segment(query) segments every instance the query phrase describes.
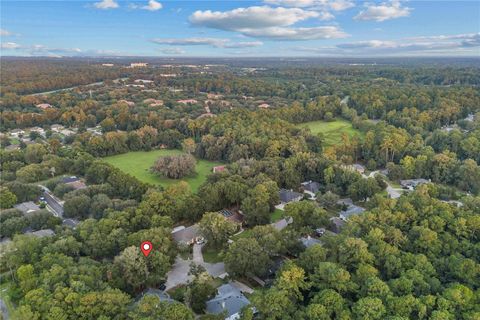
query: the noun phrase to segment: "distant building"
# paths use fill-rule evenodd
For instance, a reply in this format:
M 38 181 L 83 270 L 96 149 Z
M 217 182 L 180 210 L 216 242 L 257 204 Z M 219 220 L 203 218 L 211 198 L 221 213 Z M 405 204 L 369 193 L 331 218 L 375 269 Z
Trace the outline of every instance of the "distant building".
M 313 181 L 309 180 L 311 181 L 308 181 L 301 183 L 301 186 L 304 192 L 305 193 L 309 195 L 311 200 L 315 200 L 316 198 L 316 193 L 318 193 L 320 189 L 320 183 Z
M 143 102 L 151 107 L 163 106 L 164 103 L 163 100 L 158 100 L 150 98 L 148 99 L 143 100 Z
M 225 312 L 226 317 L 224 318 L 227 320 L 234 320 L 239 319 L 240 311 L 246 306 L 250 304 L 250 302 L 243 294 L 240 290 L 230 283 L 219 286 L 217 295 L 212 299 L 206 302 L 206 312 L 212 314 L 221 314 Z
M 178 100 L 177 103 L 188 105 L 186 104 L 194 104 L 198 103 L 198 101 L 194 99 L 186 99 L 182 100 Z
M 213 173 L 224 172 L 226 170 L 226 166 L 222 165 L 221 166 L 217 166 L 213 167 Z
M 130 107 L 136 106 L 134 105 L 136 104 L 132 101 L 124 100 L 119 100 L 118 103 L 122 103 L 126 104 Z
M 61 130 L 65 129 L 63 125 L 58 124 L 54 124 L 52 125 L 51 125 L 50 129 L 54 132 L 60 133 Z
M 21 129 L 14 129 L 9 132 L 10 136 L 17 138 L 19 138 L 19 137 L 24 135 L 25 133 L 25 131 Z
M 140 83 L 147 84 L 154 83 L 154 81 L 152 80 L 141 79 L 137 79 L 133 81 L 136 83 Z
M 44 129 L 40 127 L 33 127 L 28 130 L 31 132 L 35 132 L 42 136 L 43 137 L 45 137 L 46 134 Z
M 108 67 L 112 67 L 115 65 L 111 63 L 103 63 L 102 66 Z
M 332 226 L 332 231 L 335 233 L 340 233 L 342 229 L 346 222 L 340 218 L 338 217 L 332 217 L 330 219 Z
M 401 187 L 412 190 L 416 188 L 418 185 L 423 184 L 429 183 L 431 181 L 421 178 L 420 179 L 416 179 L 400 180 Z
M 294 190 L 281 189 L 279 192 L 279 197 L 281 202 L 284 203 L 288 203 L 302 200 L 303 198 L 303 194 L 296 192 L 292 191 Z
M 360 164 L 356 163 L 357 164 L 347 165 L 342 165 L 343 168 L 346 169 L 353 171 L 357 171 L 358 173 L 363 174 L 365 171 L 366 170 L 364 166 Z
M 148 66 L 148 63 L 142 62 L 137 62 L 135 63 L 130 63 L 130 68 L 146 67 Z
M 214 99 L 214 100 L 223 98 L 223 95 L 219 94 L 209 93 L 207 93 L 207 98 L 210 99 Z
M 76 176 L 73 176 L 69 177 L 65 177 L 61 180 L 62 182 L 63 183 L 70 186 L 75 190 L 83 189 L 87 188 L 86 184 L 77 177 Z
M 178 302 L 171 298 L 169 294 L 167 292 L 157 289 L 149 288 L 143 292 L 142 295 L 142 296 L 149 295 L 156 296 L 158 297 L 160 301 L 165 302 L 174 303 L 178 303 Z
M 293 220 L 290 216 L 289 218 L 284 218 L 278 221 L 271 224 L 276 230 L 280 231 L 284 229 L 290 224 L 294 221 Z
M 262 103 L 264 104 L 261 104 L 257 107 L 262 109 L 266 109 L 270 108 L 270 105 L 266 103 Z
M 47 103 L 40 103 L 42 104 L 37 104 L 36 107 L 43 110 L 51 108 L 53 108 L 53 106 Z
M 33 202 L 31 201 L 27 201 L 29 202 L 25 202 L 18 204 L 14 205 L 14 208 L 21 211 L 25 214 L 33 212 L 40 210 L 40 207 Z

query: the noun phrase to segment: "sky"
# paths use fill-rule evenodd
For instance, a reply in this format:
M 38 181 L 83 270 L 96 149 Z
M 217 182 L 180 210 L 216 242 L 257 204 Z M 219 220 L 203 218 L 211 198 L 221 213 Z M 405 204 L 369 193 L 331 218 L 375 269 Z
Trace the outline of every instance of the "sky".
M 72 0 L 64 1 L 16 1 L 2 0 L 0 31 L 2 56 L 128 56 L 189 57 L 305 57 L 434 56 L 480 56 L 480 1 L 403 1 L 397 0 L 375 1 L 331 0 L 197 1 L 169 1 L 153 0 L 131 1 L 109 0 L 85 1 Z

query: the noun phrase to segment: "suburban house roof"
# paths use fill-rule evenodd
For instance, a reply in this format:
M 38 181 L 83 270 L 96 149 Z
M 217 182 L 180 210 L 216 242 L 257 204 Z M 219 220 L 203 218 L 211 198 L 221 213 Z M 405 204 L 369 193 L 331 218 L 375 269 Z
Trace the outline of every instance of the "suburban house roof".
M 300 193 L 292 191 L 294 190 L 281 189 L 279 192 L 279 197 L 281 201 L 282 202 L 287 203 L 293 201 L 297 201 L 303 198 L 303 195 Z
M 24 213 L 28 213 L 40 210 L 40 207 L 33 202 L 31 201 L 27 201 L 29 202 L 25 202 L 18 204 L 14 205 L 14 208 L 19 210 L 23 212 Z
M 353 215 L 357 215 L 364 212 L 365 210 L 364 208 L 354 205 L 350 205 L 347 209 L 340 212 L 340 216 L 344 219 L 348 219 L 349 217 Z
M 305 237 L 300 238 L 300 240 L 305 247 L 308 248 L 316 244 L 321 244 L 321 241 L 317 239 L 313 238 L 309 236 Z
M 227 319 L 235 315 L 239 313 L 243 307 L 250 304 L 250 301 L 244 296 L 242 292 L 230 283 L 219 286 L 217 295 L 212 299 L 206 302 L 206 309 L 207 313 L 216 314 L 220 314 L 226 311 Z
M 160 301 L 172 302 L 176 302 L 175 300 L 170 297 L 168 293 L 165 292 L 158 289 L 148 288 L 147 290 L 143 292 L 143 295 L 151 295 L 159 297 Z
M 226 167 L 227 166 L 221 165 L 219 166 L 217 166 L 213 167 L 213 173 L 221 172 L 225 171 Z
M 41 230 L 36 231 L 26 234 L 30 234 L 36 237 L 44 237 L 51 236 L 55 235 L 55 232 L 53 230 L 49 229 L 43 229 Z
M 400 184 L 403 186 L 410 186 L 415 187 L 421 184 L 429 183 L 429 181 L 425 179 L 421 178 L 417 179 L 412 179 L 404 180 L 400 180 Z
M 333 226 L 333 230 L 335 233 L 339 233 L 344 225 L 345 223 L 345 221 L 338 217 L 334 217 L 330 218 L 330 220 L 332 222 Z
M 188 243 L 192 241 L 192 240 L 200 235 L 200 231 L 199 227 L 196 224 L 186 228 L 185 227 L 176 229 L 172 233 L 173 239 L 178 243 Z
M 313 181 L 309 180 L 311 181 L 308 181 L 301 183 L 302 186 L 305 191 L 309 191 L 313 193 L 317 193 L 319 191 L 320 187 L 320 183 Z
M 65 183 L 70 183 L 75 182 L 81 180 L 78 177 L 74 176 L 69 176 L 71 177 L 66 177 L 62 178 L 62 182 Z

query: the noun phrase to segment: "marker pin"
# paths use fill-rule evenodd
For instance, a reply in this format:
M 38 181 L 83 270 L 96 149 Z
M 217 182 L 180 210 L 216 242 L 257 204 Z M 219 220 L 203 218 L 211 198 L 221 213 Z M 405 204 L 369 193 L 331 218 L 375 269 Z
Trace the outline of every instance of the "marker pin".
M 141 244 L 140 248 L 144 255 L 145 256 L 147 257 L 151 251 L 152 249 L 152 245 L 150 241 L 145 241 Z

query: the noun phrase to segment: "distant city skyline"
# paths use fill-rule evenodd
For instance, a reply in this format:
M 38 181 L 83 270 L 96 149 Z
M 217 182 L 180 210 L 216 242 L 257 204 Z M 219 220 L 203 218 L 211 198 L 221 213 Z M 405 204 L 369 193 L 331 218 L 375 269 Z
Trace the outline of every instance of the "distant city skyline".
M 81 1 L 2 1 L 1 21 L 1 56 L 104 56 L 211 57 L 350 57 L 441 56 L 480 56 L 480 1 L 379 1 L 363 2 L 347 0 L 275 0 L 253 1 L 119 1 L 115 0 Z

